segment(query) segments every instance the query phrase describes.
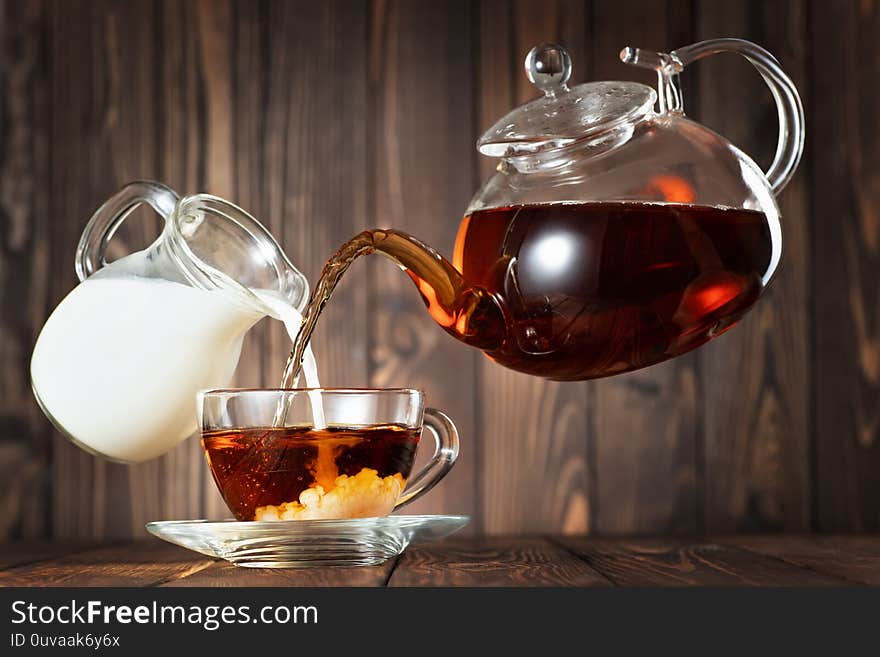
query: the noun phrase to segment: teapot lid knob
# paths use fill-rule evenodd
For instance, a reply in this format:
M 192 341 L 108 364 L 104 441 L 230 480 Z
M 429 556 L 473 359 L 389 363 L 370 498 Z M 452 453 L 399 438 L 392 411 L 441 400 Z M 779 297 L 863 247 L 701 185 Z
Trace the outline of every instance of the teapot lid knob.
M 545 95 L 552 98 L 559 93 L 568 92 L 567 82 L 570 77 L 572 68 L 571 59 L 565 48 L 560 45 L 551 43 L 545 43 L 531 49 L 527 55 L 524 63 L 526 74 L 530 82 L 543 91 Z

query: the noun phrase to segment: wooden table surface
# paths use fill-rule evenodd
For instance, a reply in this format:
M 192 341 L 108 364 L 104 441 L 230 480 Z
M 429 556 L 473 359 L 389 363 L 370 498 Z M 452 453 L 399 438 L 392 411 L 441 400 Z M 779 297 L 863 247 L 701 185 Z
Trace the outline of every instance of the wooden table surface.
M 615 586 L 829 586 L 880 585 L 880 536 L 848 536 L 752 535 L 691 540 L 674 538 L 619 539 L 568 537 L 504 537 L 482 538 L 455 537 L 439 542 L 412 546 L 399 558 L 374 567 L 285 570 L 239 568 L 154 539 L 101 545 L 53 543 L 13 543 L 0 545 L 0 586 L 116 586 L 139 587 L 170 586 L 554 586 L 610 587 Z

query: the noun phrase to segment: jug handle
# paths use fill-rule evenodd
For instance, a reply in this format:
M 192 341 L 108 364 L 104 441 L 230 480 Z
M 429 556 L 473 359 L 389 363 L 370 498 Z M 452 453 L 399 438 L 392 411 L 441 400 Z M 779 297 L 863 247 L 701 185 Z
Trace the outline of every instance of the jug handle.
M 745 40 L 732 38 L 720 38 L 705 41 L 679 48 L 669 53 L 656 53 L 630 47 L 624 48 L 619 56 L 624 63 L 657 70 L 660 83 L 660 111 L 682 112 L 681 94 L 677 78 L 682 69 L 690 63 L 714 54 L 730 52 L 739 54 L 747 59 L 758 71 L 770 89 L 777 106 L 779 125 L 779 137 L 774 159 L 765 176 L 774 194 L 778 194 L 790 180 L 802 157 L 804 145 L 805 123 L 802 101 L 793 82 L 782 69 L 777 59 L 769 52 L 756 44 Z
M 95 211 L 85 228 L 79 242 L 75 257 L 75 268 L 80 281 L 86 278 L 106 264 L 106 254 L 108 245 L 119 226 L 140 204 L 147 203 L 166 221 L 170 218 L 179 199 L 177 194 L 170 188 L 160 183 L 152 181 L 136 181 L 126 185 L 110 198 Z

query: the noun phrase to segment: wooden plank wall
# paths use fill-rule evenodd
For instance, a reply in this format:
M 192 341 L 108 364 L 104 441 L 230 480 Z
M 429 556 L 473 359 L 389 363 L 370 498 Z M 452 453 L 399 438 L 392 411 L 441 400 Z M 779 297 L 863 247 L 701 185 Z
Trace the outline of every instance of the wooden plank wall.
M 736 329 L 695 353 L 641 372 L 589 383 L 549 383 L 504 370 L 451 340 L 432 325 L 409 281 L 385 262 L 361 262 L 336 295 L 314 339 L 324 383 L 331 385 L 419 386 L 455 419 L 463 435 L 462 459 L 451 477 L 412 511 L 469 513 L 472 533 L 547 532 L 610 534 L 731 532 L 757 530 L 880 530 L 880 348 L 880 283 L 880 139 L 876 130 L 880 11 L 873 3 L 794 0 L 715 2 L 608 0 L 246 2 L 242 1 L 2 0 L 0 4 L 0 482 L 0 539 L 26 537 L 106 538 L 139 535 L 148 519 L 224 516 L 195 439 L 151 463 L 128 468 L 93 459 L 56 434 L 32 401 L 27 372 L 32 342 L 50 310 L 76 284 L 71 260 L 79 234 L 91 210 L 123 183 L 134 178 L 158 178 L 181 192 L 207 191 L 232 198 L 268 224 L 298 266 L 314 281 L 325 258 L 342 240 L 371 225 L 391 225 L 410 231 L 448 254 L 467 200 L 494 165 L 475 153 L 474 141 L 498 116 L 534 95 L 520 68 L 525 51 L 541 41 L 563 41 L 574 56 L 574 81 L 622 78 L 652 82 L 650 76 L 620 64 L 616 53 L 627 44 L 663 50 L 713 36 L 738 36 L 758 41 L 777 55 L 800 89 L 808 112 L 808 156 L 781 200 L 785 236 L 783 265 L 767 297 Z M 744 61 L 726 55 L 684 72 L 686 110 L 768 165 L 776 138 L 775 109 L 757 74 Z M 263 323 L 248 336 L 236 382 L 242 385 L 275 384 L 288 347 L 280 327 Z M 145 212 L 129 221 L 117 239 L 116 254 L 148 244 L 159 225 Z

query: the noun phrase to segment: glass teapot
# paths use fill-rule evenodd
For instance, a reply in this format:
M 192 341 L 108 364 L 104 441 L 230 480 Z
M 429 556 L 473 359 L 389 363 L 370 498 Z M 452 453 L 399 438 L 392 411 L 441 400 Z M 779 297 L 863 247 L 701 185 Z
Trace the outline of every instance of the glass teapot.
M 264 316 L 273 316 L 299 327 L 299 313 L 308 297 L 308 283 L 264 227 L 242 209 L 217 197 L 201 194 L 180 199 L 169 187 L 147 181 L 128 184 L 97 210 L 85 228 L 76 253 L 76 270 L 81 282 L 57 306 L 41 330 L 30 362 L 33 393 L 44 412 L 71 440 L 88 451 L 122 462 L 139 462 L 161 455 L 197 429 L 196 395 L 201 389 L 227 387 L 237 365 L 245 332 Z M 166 220 L 163 232 L 150 247 L 108 263 L 104 260 L 108 244 L 119 225 L 141 204 L 147 204 Z
M 416 283 L 432 317 L 451 335 L 484 351 L 490 359 L 515 370 L 556 380 L 581 380 L 602 377 L 651 365 L 691 350 L 731 327 L 758 300 L 777 267 L 781 253 L 781 232 L 775 195 L 788 183 L 802 156 L 804 133 L 803 109 L 796 89 L 772 55 L 752 42 L 717 38 L 661 54 L 627 47 L 620 54 L 625 63 L 657 70 L 658 90 L 633 82 L 593 82 L 568 88 L 571 65 L 567 52 L 558 45 L 538 46 L 525 59 L 526 76 L 545 94 L 505 115 L 478 140 L 480 153 L 500 160 L 495 173 L 473 197 L 458 231 L 452 264 L 413 236 L 394 230 L 366 231 L 359 243 L 396 261 Z M 764 77 L 777 103 L 780 127 L 775 160 L 765 174 L 748 155 L 719 135 L 685 116 L 678 74 L 691 62 L 720 52 L 736 52 L 747 58 Z

